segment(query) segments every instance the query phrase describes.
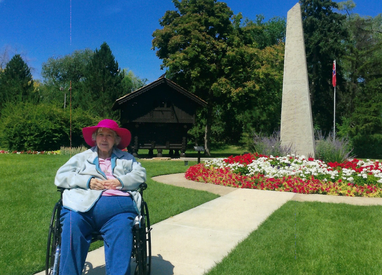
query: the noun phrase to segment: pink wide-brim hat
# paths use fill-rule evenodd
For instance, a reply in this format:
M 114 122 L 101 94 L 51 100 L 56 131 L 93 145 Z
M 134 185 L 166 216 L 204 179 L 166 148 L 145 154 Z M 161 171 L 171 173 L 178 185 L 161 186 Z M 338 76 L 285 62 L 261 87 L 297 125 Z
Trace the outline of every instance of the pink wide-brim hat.
M 95 126 L 86 127 L 82 129 L 83 134 L 85 142 L 90 146 L 92 147 L 96 145 L 96 143 L 92 138 L 93 133 L 99 128 L 107 128 L 112 130 L 116 132 L 119 137 L 121 138 L 120 143 L 116 146 L 120 149 L 123 149 L 127 147 L 130 143 L 131 139 L 131 134 L 129 130 L 124 128 L 119 128 L 118 123 L 113 120 L 109 119 L 105 119 L 103 120 L 102 120 Z

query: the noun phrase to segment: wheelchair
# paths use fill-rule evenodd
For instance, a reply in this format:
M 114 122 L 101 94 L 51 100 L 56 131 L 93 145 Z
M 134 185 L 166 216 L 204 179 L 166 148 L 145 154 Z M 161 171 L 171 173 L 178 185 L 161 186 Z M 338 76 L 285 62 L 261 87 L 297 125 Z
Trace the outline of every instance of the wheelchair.
M 133 226 L 133 242 L 132 257 L 135 263 L 135 268 L 134 275 L 149 275 L 151 270 L 151 231 L 148 207 L 143 198 L 143 192 L 147 187 L 147 183 L 142 183 L 139 188 L 139 191 L 142 197 L 141 210 L 141 214 L 136 217 Z M 57 188 L 61 195 L 57 203 L 55 204 L 50 222 L 47 245 L 46 264 L 45 268 L 46 272 L 46 275 L 59 275 L 60 250 L 61 240 L 61 233 L 60 214 L 62 207 L 62 195 L 65 188 Z M 102 236 L 97 232 L 92 233 L 92 242 L 103 240 Z

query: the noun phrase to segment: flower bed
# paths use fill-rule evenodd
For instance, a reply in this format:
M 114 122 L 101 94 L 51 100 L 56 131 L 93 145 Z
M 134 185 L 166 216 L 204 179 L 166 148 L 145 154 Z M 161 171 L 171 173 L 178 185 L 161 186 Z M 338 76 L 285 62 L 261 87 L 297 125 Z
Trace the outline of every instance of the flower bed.
M 326 163 L 322 161 L 300 156 L 289 155 L 285 157 L 277 157 L 254 154 L 246 154 L 242 156 L 231 157 L 224 159 L 215 159 L 196 165 L 190 167 L 186 173 L 186 179 L 240 188 L 248 188 L 264 190 L 270 190 L 308 194 L 321 194 L 370 197 L 382 197 L 382 164 L 378 161 L 353 159 L 342 163 Z
M 55 155 L 60 154 L 60 151 L 34 151 L 30 150 L 26 151 L 12 151 L 0 150 L 0 154 L 38 154 Z

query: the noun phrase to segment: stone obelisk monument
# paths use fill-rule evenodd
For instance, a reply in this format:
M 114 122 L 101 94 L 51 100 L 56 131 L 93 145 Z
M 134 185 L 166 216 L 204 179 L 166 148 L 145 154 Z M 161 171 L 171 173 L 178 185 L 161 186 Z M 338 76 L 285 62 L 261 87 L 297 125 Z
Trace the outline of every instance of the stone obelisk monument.
M 283 86 L 281 120 L 281 128 L 280 137 L 282 146 L 293 146 L 293 150 L 296 154 L 308 157 L 314 157 L 314 139 L 313 124 L 310 97 L 304 38 L 300 5 L 298 2 L 293 8 L 288 11 L 287 18 L 286 43 L 285 48 Z

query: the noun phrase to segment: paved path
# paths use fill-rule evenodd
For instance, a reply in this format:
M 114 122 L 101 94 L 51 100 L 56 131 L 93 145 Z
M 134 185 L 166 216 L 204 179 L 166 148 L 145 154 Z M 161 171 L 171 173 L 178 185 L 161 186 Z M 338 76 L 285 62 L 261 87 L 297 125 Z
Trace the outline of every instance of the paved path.
M 304 195 L 285 192 L 266 191 L 247 189 L 240 189 L 196 182 L 186 180 L 183 173 L 163 176 L 153 177 L 155 181 L 187 188 L 203 190 L 220 195 L 221 197 L 206 203 L 163 221 L 153 225 L 152 238 L 152 275 L 202 275 L 225 257 L 237 244 L 243 240 L 276 210 L 289 200 L 302 201 L 315 201 L 333 203 L 344 203 L 358 205 L 382 205 L 382 198 L 357 198 L 320 195 Z M 86 275 L 105 275 L 105 267 L 103 247 L 89 253 L 87 260 L 87 270 Z

